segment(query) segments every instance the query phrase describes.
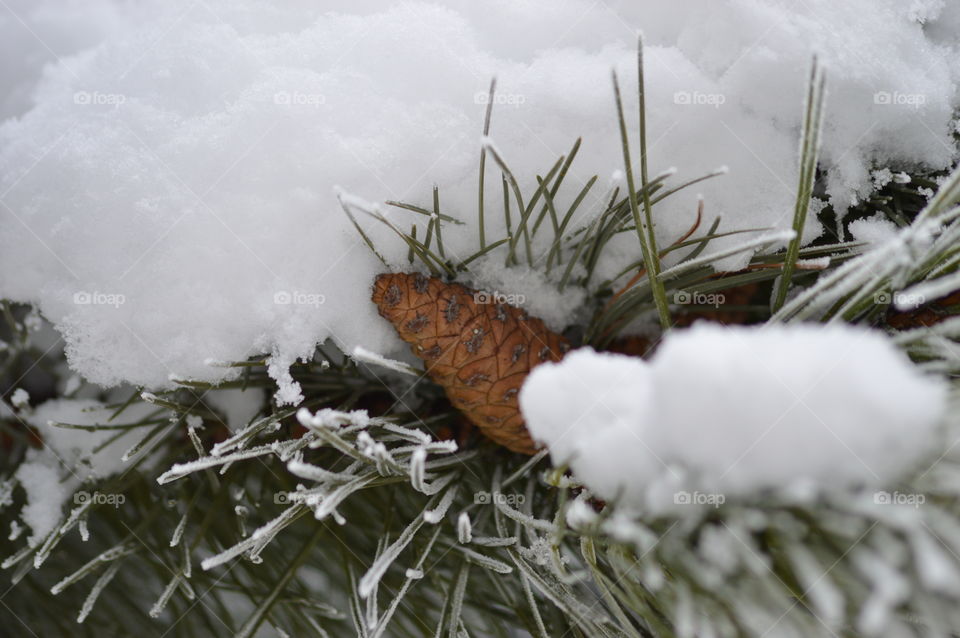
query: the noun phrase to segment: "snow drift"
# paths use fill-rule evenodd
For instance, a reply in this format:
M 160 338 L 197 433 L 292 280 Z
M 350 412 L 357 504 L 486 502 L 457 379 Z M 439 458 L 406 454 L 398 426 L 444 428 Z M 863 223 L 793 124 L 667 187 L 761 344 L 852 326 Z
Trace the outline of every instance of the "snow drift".
M 832 201 L 841 209 L 871 192 L 870 167 L 944 168 L 953 162 L 960 7 L 939 2 L 856 1 L 764 2 L 745 0 L 677 2 L 472 2 L 348 3 L 229 1 L 144 0 L 138 2 L 8 1 L 0 11 L 0 78 L 5 88 L 0 127 L 0 297 L 35 303 L 64 335 L 71 366 L 96 383 L 168 386 L 170 375 L 216 381 L 227 372 L 204 362 L 237 360 L 256 353 L 272 354 L 274 376 L 328 338 L 350 352 L 357 344 L 386 353 L 400 344 L 367 298 L 378 263 L 345 220 L 333 192 L 336 185 L 374 202 L 392 198 L 428 205 L 433 184 L 440 185 L 443 211 L 468 223 L 467 231 L 447 235 L 450 252 L 461 255 L 475 246 L 476 172 L 487 87 L 494 74 L 499 84 L 491 133 L 526 188 L 582 135 L 584 143 L 558 204 L 564 205 L 591 174 L 602 178 L 575 223 L 585 223 L 601 207 L 603 185 L 621 162 L 609 71 L 616 68 L 634 108 L 636 30 L 646 32 L 651 171 L 677 166 L 679 182 L 727 165 L 730 175 L 701 184 L 709 217 L 722 216 L 722 229 L 787 227 L 791 220 L 802 97 L 812 54 L 817 51 L 827 65 L 830 90 L 823 156 Z M 657 208 L 658 232 L 666 241 L 684 231 L 695 217 L 696 191 L 673 196 Z M 598 270 L 607 277 L 638 256 L 635 237 L 613 243 Z M 402 265 L 405 250 L 380 229 L 369 229 L 389 258 Z M 490 173 L 488 201 L 498 201 L 500 182 Z M 487 235 L 497 237 L 499 215 L 492 215 Z M 415 217 L 396 211 L 393 218 L 407 227 Z M 813 218 L 804 235 L 812 239 L 820 230 Z

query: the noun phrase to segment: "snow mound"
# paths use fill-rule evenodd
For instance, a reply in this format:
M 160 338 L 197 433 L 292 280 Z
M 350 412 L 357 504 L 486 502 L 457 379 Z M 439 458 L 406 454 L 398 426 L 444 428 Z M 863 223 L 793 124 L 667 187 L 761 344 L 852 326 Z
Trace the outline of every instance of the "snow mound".
M 449 254 L 464 255 L 476 248 L 476 172 L 488 82 L 496 74 L 499 88 L 491 133 L 528 194 L 550 165 L 582 135 L 583 145 L 556 206 L 567 206 L 590 175 L 606 178 L 622 166 L 609 69 L 620 75 L 635 140 L 635 36 L 641 27 L 646 34 L 651 173 L 678 166 L 674 184 L 729 165 L 730 174 L 700 184 L 709 217 L 722 216 L 722 230 L 789 226 L 794 195 L 801 104 L 811 57 L 816 50 L 827 66 L 830 91 L 823 155 L 832 200 L 841 209 L 873 190 L 871 168 L 944 168 L 953 161 L 952 116 L 957 100 L 959 7 L 878 0 L 788 2 L 745 0 L 673 2 L 466 2 L 268 3 L 246 0 L 143 0 L 139 3 L 17 0 L 0 11 L 0 46 L 16 49 L 0 61 L 0 80 L 10 91 L 1 107 L 0 164 L 0 297 L 35 303 L 64 335 L 71 365 L 94 383 L 169 387 L 171 376 L 217 382 L 231 371 L 203 362 L 237 360 L 258 353 L 272 354 L 271 374 L 285 384 L 279 399 L 296 403 L 302 395 L 284 370 L 327 338 L 349 353 L 357 345 L 388 354 L 402 345 L 369 302 L 369 285 L 380 266 L 346 220 L 334 194 L 335 185 L 375 202 L 398 198 L 429 208 L 433 183 L 441 186 L 441 208 L 469 225 L 445 235 Z M 696 191 L 672 197 L 657 208 L 658 230 L 664 245 L 687 229 L 696 214 Z M 596 271 L 609 278 L 637 257 L 636 239 L 625 235 L 614 241 Z M 488 161 L 488 237 L 502 237 L 501 183 Z M 361 219 L 388 259 L 404 268 L 405 249 L 387 230 Z M 573 229 L 597 213 L 606 195 L 598 185 L 578 210 Z M 564 303 L 550 319 L 553 326 L 570 320 L 574 303 Z M 404 229 L 420 217 L 394 210 L 391 217 Z M 805 239 L 820 232 L 812 218 Z M 505 280 L 487 272 L 491 288 Z
M 572 352 L 561 363 L 538 366 L 520 392 L 520 404 L 533 438 L 547 444 L 555 464 L 569 463 L 575 475 L 601 497 L 611 499 L 621 496 L 628 505 L 654 508 L 684 503 L 675 499 L 689 490 L 719 498 L 753 496 L 772 490 L 784 493 L 813 488 L 852 489 L 890 485 L 916 466 L 930 451 L 945 412 L 946 385 L 923 375 L 882 333 L 846 326 L 802 325 L 758 328 L 730 327 L 701 323 L 687 330 L 670 333 L 650 361 L 585 349 Z

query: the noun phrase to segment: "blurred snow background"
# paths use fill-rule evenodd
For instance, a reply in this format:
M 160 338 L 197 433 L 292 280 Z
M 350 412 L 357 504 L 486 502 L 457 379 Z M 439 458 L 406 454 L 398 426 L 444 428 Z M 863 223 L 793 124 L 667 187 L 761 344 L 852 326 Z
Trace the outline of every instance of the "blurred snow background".
M 0 297 L 35 303 L 63 334 L 72 366 L 95 383 L 164 386 L 171 375 L 214 381 L 226 373 L 208 360 L 237 360 L 262 351 L 274 355 L 274 375 L 330 337 L 349 352 L 357 345 L 388 353 L 401 345 L 369 301 L 369 286 L 379 265 L 346 221 L 334 195 L 335 185 L 373 202 L 396 198 L 426 206 L 437 183 L 444 212 L 473 224 L 484 100 L 491 76 L 497 75 L 499 92 L 491 133 L 526 188 L 582 135 L 583 147 L 558 203 L 563 207 L 593 173 L 601 177 L 578 222 L 598 212 L 611 175 L 622 167 L 609 71 L 616 67 L 634 113 L 636 31 L 646 33 L 651 173 L 675 166 L 679 182 L 727 165 L 730 173 L 664 202 L 657 210 L 658 234 L 667 242 L 691 226 L 698 191 L 706 197 L 708 218 L 722 216 L 722 230 L 790 226 L 802 103 L 811 56 L 817 52 L 827 66 L 829 91 L 823 155 L 831 201 L 841 210 L 872 192 L 871 168 L 939 170 L 954 164 L 960 6 L 939 0 L 760 1 L 756 0 L 643 1 L 335 2 L 227 0 L 2 0 L 0 18 Z M 635 241 L 625 237 L 607 253 L 600 275 L 610 275 L 638 257 Z M 465 254 L 476 247 L 476 229 L 446 237 L 452 254 Z M 407 251 L 372 224 L 371 234 L 398 266 Z M 488 202 L 499 202 L 501 184 L 488 163 Z M 490 204 L 488 237 L 498 237 L 499 208 Z M 415 216 L 395 212 L 392 218 L 407 228 Z M 822 230 L 812 218 L 804 236 L 811 240 Z

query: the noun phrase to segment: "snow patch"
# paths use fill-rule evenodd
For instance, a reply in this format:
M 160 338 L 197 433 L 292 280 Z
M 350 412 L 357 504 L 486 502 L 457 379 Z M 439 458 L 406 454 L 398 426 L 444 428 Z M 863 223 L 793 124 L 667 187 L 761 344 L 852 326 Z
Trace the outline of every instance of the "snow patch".
M 32 530 L 27 542 L 32 546 L 47 536 L 56 526 L 60 518 L 62 508 L 78 485 L 75 481 L 61 481 L 61 473 L 59 464 L 53 456 L 36 450 L 31 450 L 16 471 L 14 477 L 25 491 L 26 501 L 20 513 L 21 520 Z
M 895 239 L 898 235 L 899 229 L 894 223 L 879 213 L 869 218 L 855 220 L 850 223 L 849 228 L 851 234 L 856 241 L 861 242 L 869 246 L 879 245 Z
M 33 545 L 51 532 L 60 519 L 62 509 L 76 489 L 85 481 L 109 477 L 124 468 L 123 452 L 133 439 L 129 431 L 101 449 L 96 449 L 118 434 L 116 429 L 90 430 L 59 427 L 53 423 L 87 426 L 124 424 L 135 422 L 147 416 L 154 409 L 151 405 L 133 404 L 114 420 L 109 419 L 115 411 L 99 401 L 84 399 L 54 399 L 43 403 L 31 411 L 20 414 L 25 421 L 35 429 L 44 443 L 44 449 L 29 451 L 13 476 L 26 492 L 26 502 L 20 514 L 22 520 L 32 530 L 28 542 Z
M 940 381 L 923 376 L 882 333 L 841 325 L 806 325 L 732 328 L 703 323 L 669 334 L 650 361 L 584 349 L 570 353 L 561 363 L 538 365 L 520 392 L 520 404 L 533 438 L 547 444 L 555 464 L 569 463 L 576 477 L 604 499 L 621 498 L 627 505 L 660 509 L 695 502 L 720 505 L 728 498 L 756 496 L 768 490 L 785 492 L 809 488 L 850 489 L 890 485 L 916 466 L 937 442 L 936 430 L 945 412 L 946 388 Z

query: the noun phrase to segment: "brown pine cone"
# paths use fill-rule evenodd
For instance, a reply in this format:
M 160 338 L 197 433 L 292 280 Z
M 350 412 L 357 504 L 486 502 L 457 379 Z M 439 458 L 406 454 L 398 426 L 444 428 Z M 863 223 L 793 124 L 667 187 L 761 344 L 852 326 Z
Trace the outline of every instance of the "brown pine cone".
M 728 325 L 737 325 L 746 324 L 750 318 L 750 313 L 737 307 L 748 306 L 755 300 L 761 288 L 758 283 L 748 283 L 719 290 L 715 294 L 722 296 L 723 303 L 715 308 L 694 310 L 686 312 L 678 312 L 673 316 L 674 322 L 674 327 L 688 327 L 701 320 L 705 320 Z M 722 280 L 724 277 L 711 277 L 711 280 Z
M 411 345 L 414 353 L 425 362 L 429 376 L 444 388 L 450 401 L 490 439 L 516 452 L 532 454 L 537 450 L 524 425 L 518 402 L 519 390 L 529 371 L 541 362 L 560 360 L 570 346 L 567 340 L 547 329 L 540 319 L 529 317 L 525 311 L 507 304 L 485 303 L 481 294 L 462 285 L 414 273 L 381 274 L 376 278 L 372 299 L 377 304 L 380 314 L 393 324 L 402 339 Z
M 933 326 L 951 317 L 956 315 L 956 306 L 960 306 L 960 289 L 948 295 L 913 310 L 897 311 L 891 306 L 886 317 L 888 325 L 898 330 L 906 330 L 914 328 Z
M 614 353 L 637 357 L 644 358 L 651 353 L 653 346 L 657 344 L 654 339 L 639 335 L 628 335 L 615 338 L 607 347 L 606 350 Z

